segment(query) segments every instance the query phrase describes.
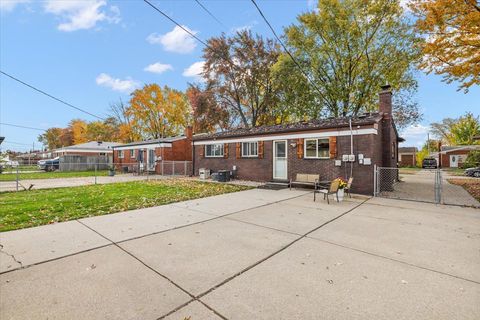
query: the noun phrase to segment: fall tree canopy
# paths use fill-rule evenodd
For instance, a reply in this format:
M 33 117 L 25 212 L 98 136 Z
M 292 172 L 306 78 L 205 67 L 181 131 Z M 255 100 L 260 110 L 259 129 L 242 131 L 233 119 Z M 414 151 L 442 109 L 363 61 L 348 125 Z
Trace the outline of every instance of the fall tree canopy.
M 378 92 L 381 85 L 390 84 L 395 91 L 394 97 L 404 94 L 414 94 L 416 90 L 416 82 L 413 76 L 413 69 L 420 56 L 417 44 L 419 40 L 415 34 L 412 25 L 404 16 L 403 11 L 398 1 L 319 0 L 317 10 L 297 16 L 298 23 L 285 28 L 286 44 L 290 52 L 308 75 L 311 81 L 307 80 L 289 56 L 285 53 L 281 55 L 274 69 L 283 88 L 283 103 L 293 109 L 298 117 L 342 116 L 355 115 L 360 112 L 376 110 L 378 106 Z M 407 122 L 415 122 L 420 114 L 416 103 L 402 106 L 410 108 L 412 117 L 403 120 Z
M 436 138 L 441 140 L 444 145 L 465 145 L 478 144 L 479 142 L 474 139 L 475 136 L 480 135 L 480 117 L 475 117 L 472 113 L 468 112 L 457 119 L 447 118 L 443 119 L 441 122 L 431 123 L 431 132 Z
M 409 4 L 413 12 L 417 16 L 416 27 L 419 32 L 425 35 L 426 40 L 421 47 L 425 56 L 419 66 L 427 71 L 442 75 L 447 83 L 454 81 L 460 82 L 460 89 L 467 91 L 470 86 L 480 84 L 480 6 L 478 0 L 414 0 Z
M 199 133 L 209 133 L 227 129 L 229 123 L 228 112 L 220 107 L 216 102 L 213 92 L 207 88 L 203 89 L 198 85 L 191 84 L 187 90 L 186 94 L 192 109 L 193 127 L 194 132 Z
M 186 96 L 183 92 L 164 86 L 163 88 L 156 84 L 147 84 L 142 89 L 138 89 L 133 92 L 130 102 L 130 106 L 126 109 L 126 114 L 129 118 L 134 131 L 138 133 L 144 139 L 153 138 L 153 139 L 180 134 L 190 121 L 189 117 L 190 111 Z
M 278 114 L 278 90 L 274 83 L 271 67 L 275 64 L 280 53 L 279 45 L 271 39 L 265 39 L 258 35 L 254 36 L 250 31 L 242 31 L 231 37 L 221 36 L 208 39 L 209 46 L 204 49 L 205 62 L 203 75 L 209 89 L 214 95 L 217 102 L 222 109 L 228 112 L 231 124 L 246 127 L 250 127 L 277 122 Z

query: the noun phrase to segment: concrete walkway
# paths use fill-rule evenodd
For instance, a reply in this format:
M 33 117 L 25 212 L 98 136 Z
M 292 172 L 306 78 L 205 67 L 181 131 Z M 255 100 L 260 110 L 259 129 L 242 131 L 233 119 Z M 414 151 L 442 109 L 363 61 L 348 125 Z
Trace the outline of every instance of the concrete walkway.
M 313 202 L 311 192 L 299 190 L 253 190 L 188 201 L 175 204 L 96 217 L 22 230 L 0 233 L 0 319 L 185 319 L 328 319 L 480 319 L 480 255 L 480 210 L 378 198 L 373 199 L 357 198 L 328 205 L 322 201 Z

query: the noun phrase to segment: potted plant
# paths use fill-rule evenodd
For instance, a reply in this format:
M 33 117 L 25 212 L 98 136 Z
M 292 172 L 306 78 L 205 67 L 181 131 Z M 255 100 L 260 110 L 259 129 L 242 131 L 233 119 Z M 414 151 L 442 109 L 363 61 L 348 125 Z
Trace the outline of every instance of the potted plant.
M 338 201 L 343 201 L 344 197 L 344 190 L 347 185 L 347 181 L 342 178 L 343 177 L 339 177 L 336 179 L 339 183 L 339 187 L 337 195 L 338 195 Z

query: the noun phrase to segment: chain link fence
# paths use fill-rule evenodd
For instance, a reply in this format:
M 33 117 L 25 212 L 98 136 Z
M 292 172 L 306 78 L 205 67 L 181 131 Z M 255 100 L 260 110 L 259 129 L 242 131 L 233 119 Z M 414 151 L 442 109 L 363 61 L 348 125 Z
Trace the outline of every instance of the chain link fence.
M 464 206 L 480 208 L 480 179 L 476 178 L 454 175 L 446 171 L 439 169 L 431 169 L 403 170 L 400 168 L 375 167 L 374 174 L 374 195 L 380 197 L 427 202 L 439 204 L 443 204 Z
M 31 190 L 49 188 L 81 186 L 85 185 L 160 179 L 190 176 L 192 173 L 192 161 L 157 161 L 153 163 L 143 163 L 141 162 L 129 163 L 88 162 L 45 161 L 40 162 L 36 165 L 0 165 L 0 192 Z

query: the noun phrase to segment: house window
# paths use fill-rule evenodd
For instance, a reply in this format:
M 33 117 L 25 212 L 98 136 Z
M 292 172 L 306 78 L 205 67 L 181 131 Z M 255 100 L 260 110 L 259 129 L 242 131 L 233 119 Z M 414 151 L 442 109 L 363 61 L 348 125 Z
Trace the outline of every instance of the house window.
M 136 150 L 132 149 L 130 151 L 130 158 L 134 159 L 135 157 L 135 151 Z
M 328 138 L 326 139 L 305 139 L 305 145 L 304 143 L 305 152 L 304 150 L 305 158 L 311 158 L 328 159 L 330 155 L 330 151 L 329 140 Z
M 242 145 L 242 157 L 258 157 L 258 142 L 243 142 Z
M 122 150 L 118 150 L 118 158 L 123 159 L 124 157 L 124 151 Z
M 396 154 L 395 150 L 396 152 L 396 146 L 394 142 L 392 142 L 392 146 L 391 151 L 392 159 L 395 159 Z
M 205 156 L 208 157 L 223 157 L 224 155 L 224 145 L 222 144 L 208 144 L 210 145 L 205 145 Z

